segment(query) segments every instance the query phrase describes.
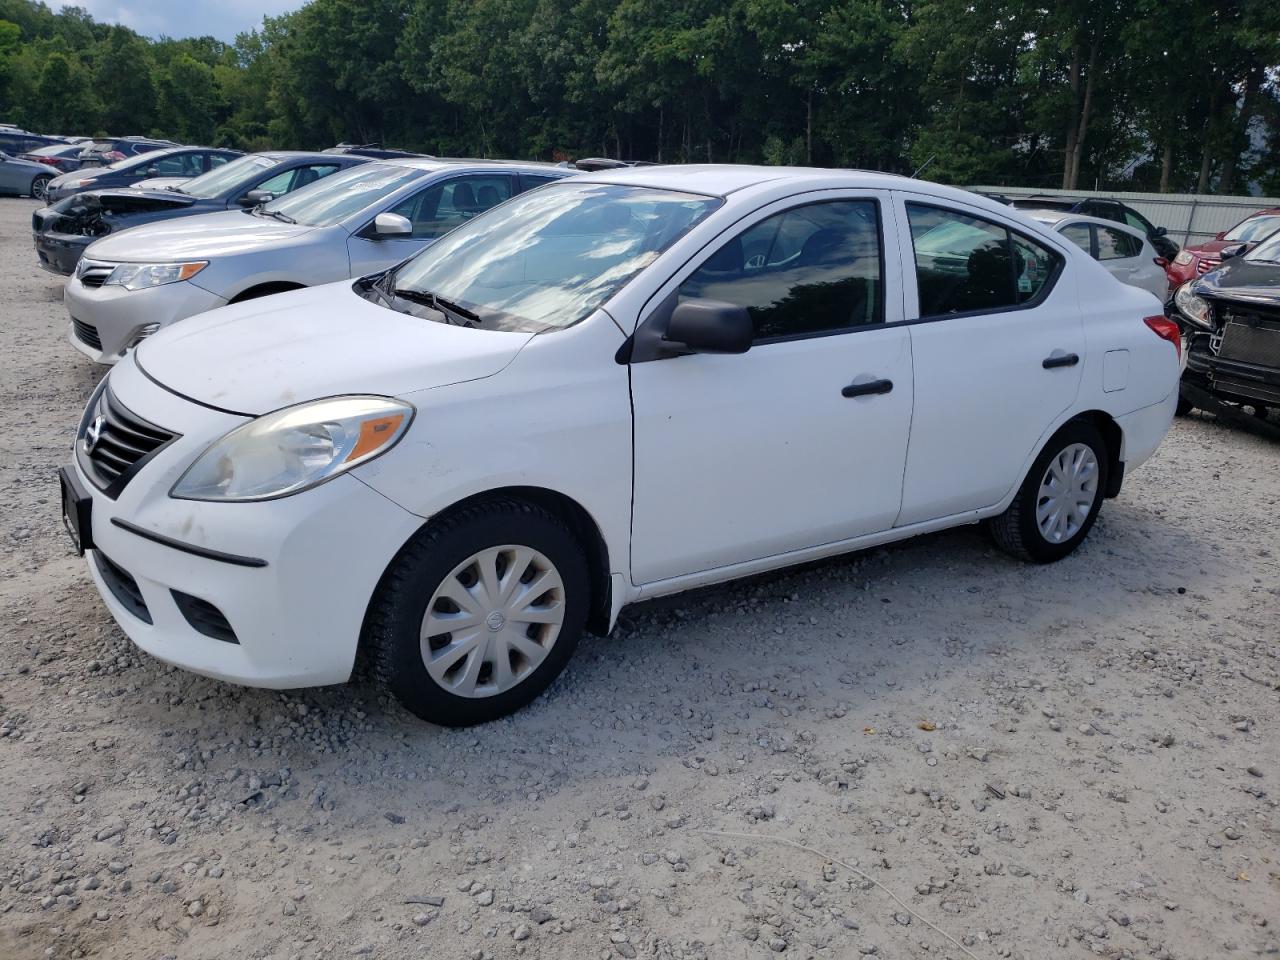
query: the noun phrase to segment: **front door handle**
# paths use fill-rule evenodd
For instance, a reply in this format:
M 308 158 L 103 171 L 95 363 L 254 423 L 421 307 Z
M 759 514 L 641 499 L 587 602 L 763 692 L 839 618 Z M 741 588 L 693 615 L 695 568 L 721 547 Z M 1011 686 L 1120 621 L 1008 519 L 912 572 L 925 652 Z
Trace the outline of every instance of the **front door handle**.
M 1044 369 L 1050 369 L 1074 366 L 1079 363 L 1079 357 L 1075 352 L 1061 355 L 1051 356 L 1043 360 L 1042 365 Z
M 844 387 L 841 392 L 843 397 L 848 398 L 871 395 L 880 395 L 889 393 L 893 388 L 893 381 L 886 379 L 878 379 L 865 382 L 851 384 Z

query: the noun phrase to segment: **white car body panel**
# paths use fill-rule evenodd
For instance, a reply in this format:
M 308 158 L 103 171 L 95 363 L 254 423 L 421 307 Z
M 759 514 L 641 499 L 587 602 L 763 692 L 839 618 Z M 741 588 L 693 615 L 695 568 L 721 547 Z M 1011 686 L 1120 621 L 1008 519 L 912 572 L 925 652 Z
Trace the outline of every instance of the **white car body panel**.
M 401 314 L 358 298 L 347 282 L 228 308 L 156 334 L 111 373 L 109 387 L 134 414 L 182 434 L 135 477 L 116 502 L 94 493 L 94 538 L 161 608 L 154 625 L 141 624 L 104 590 L 111 611 L 140 646 L 186 668 L 239 682 L 277 687 L 342 681 L 351 670 L 361 621 L 375 585 L 400 548 L 429 519 L 469 498 L 497 491 L 536 490 L 577 503 L 598 531 L 608 558 L 608 616 L 636 601 L 994 516 L 1008 506 L 1045 441 L 1074 416 L 1103 417 L 1120 433 L 1120 462 L 1128 472 L 1152 454 L 1172 422 L 1179 371 L 1176 348 L 1142 323 L 1160 307 L 1150 294 L 1119 283 L 1077 246 L 1000 205 L 961 191 L 894 177 L 849 171 L 693 166 L 603 172 L 581 180 L 722 193 L 724 202 L 577 325 L 534 335 L 455 327 Z M 630 364 L 619 350 L 652 310 L 727 239 L 773 212 L 811 199 L 878 198 L 883 226 L 885 324 L 766 343 L 736 355 L 690 355 Z M 346 392 L 390 395 L 413 404 L 417 414 L 402 441 L 386 454 L 312 490 L 259 504 L 172 501 L 167 491 L 197 455 L 244 416 Z M 913 246 L 902 204 L 912 198 L 1004 223 L 1064 257 L 1055 286 L 1037 306 L 919 321 Z M 243 634 L 238 648 L 196 636 L 179 621 L 163 591 L 170 586 L 210 600 Z M 183 554 L 120 528 L 117 518 L 171 538 L 269 563 L 253 571 Z M 842 387 L 870 378 L 891 379 L 890 393 L 845 399 Z M 1045 370 L 1043 359 L 1078 354 L 1075 365 Z

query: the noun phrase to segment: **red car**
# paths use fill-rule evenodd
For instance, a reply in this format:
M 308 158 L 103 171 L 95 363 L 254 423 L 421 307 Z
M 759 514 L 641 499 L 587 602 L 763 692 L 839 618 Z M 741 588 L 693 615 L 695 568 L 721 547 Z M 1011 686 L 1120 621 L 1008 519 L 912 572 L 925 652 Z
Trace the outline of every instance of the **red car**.
M 1166 271 L 1172 290 L 1185 282 L 1206 274 L 1218 268 L 1221 263 L 1220 251 L 1227 246 L 1238 243 L 1254 244 L 1280 228 L 1280 206 L 1258 211 L 1228 230 L 1217 234 L 1214 240 L 1184 248 L 1167 266 Z

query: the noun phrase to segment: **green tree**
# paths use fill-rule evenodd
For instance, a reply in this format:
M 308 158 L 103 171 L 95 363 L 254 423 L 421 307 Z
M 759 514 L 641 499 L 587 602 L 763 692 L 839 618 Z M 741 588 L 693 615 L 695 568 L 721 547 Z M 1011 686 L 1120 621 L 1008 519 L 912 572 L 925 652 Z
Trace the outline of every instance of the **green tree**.
M 161 129 L 183 142 L 194 143 L 211 143 L 217 126 L 220 104 L 212 68 L 186 53 L 180 53 L 158 72 L 158 111 Z
M 78 61 L 59 51 L 53 51 L 45 60 L 40 72 L 36 93 L 39 102 L 42 127 L 56 131 L 76 131 L 89 128 L 93 125 L 99 109 L 91 89 L 88 73 Z

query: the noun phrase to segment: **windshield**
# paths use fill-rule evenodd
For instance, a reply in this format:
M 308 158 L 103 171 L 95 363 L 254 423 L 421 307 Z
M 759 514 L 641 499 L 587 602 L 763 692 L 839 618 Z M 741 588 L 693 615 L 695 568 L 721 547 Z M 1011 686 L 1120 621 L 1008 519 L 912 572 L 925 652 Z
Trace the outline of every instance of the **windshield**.
M 1243 256 L 1245 260 L 1259 262 L 1280 263 L 1280 229 L 1271 234 L 1252 250 Z
M 280 162 L 277 158 L 258 155 L 250 155 L 238 158 L 186 182 L 181 185 L 181 192 L 202 199 L 211 199 L 221 195 L 256 173 L 271 168 Z
M 1227 241 L 1242 242 L 1250 242 L 1260 240 L 1280 228 L 1280 215 L 1265 215 L 1251 218 L 1234 227 L 1222 238 Z
M 384 287 L 394 306 L 406 299 L 405 312 L 416 312 L 408 304 L 440 305 L 430 313 L 448 320 L 451 313 L 486 329 L 532 332 L 567 327 L 585 318 L 683 234 L 721 204 L 718 199 L 660 189 L 566 181 L 525 193 L 458 227 L 385 278 Z
M 332 175 L 308 189 L 287 195 L 266 204 L 263 210 L 268 215 L 281 215 L 302 224 L 314 226 L 330 226 L 338 223 L 405 185 L 421 178 L 429 172 L 420 168 L 373 162 L 360 165 Z

